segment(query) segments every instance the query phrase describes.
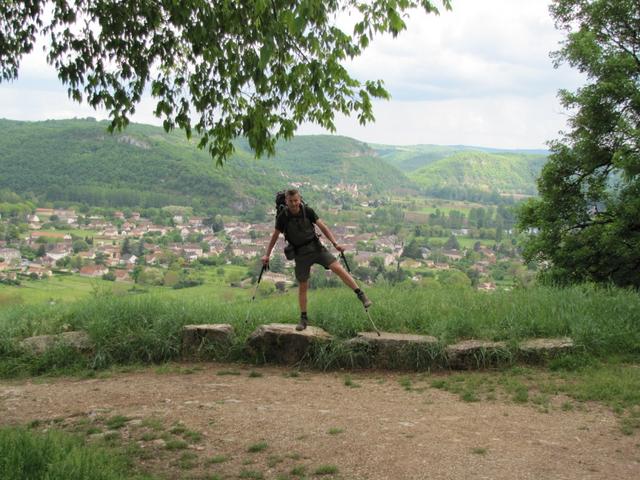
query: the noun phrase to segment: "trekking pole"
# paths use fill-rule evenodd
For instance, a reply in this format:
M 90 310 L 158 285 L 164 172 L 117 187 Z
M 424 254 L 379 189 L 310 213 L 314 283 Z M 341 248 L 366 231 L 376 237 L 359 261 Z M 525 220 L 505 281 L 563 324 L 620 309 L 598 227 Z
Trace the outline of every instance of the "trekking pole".
M 377 328 L 367 308 L 365 308 L 365 311 L 374 329 L 378 336 L 381 336 L 380 332 Z M 347 270 L 351 275 L 351 270 L 348 263 L 345 254 L 344 256 L 344 252 L 340 252 L 340 257 L 344 263 Z M 352 277 L 356 280 L 352 273 Z
M 257 281 L 251 301 L 252 304 L 256 297 L 257 291 L 263 274 L 267 269 L 268 271 L 268 264 L 263 264 Z M 247 309 L 247 314 L 245 320 L 245 326 L 248 322 L 250 309 Z

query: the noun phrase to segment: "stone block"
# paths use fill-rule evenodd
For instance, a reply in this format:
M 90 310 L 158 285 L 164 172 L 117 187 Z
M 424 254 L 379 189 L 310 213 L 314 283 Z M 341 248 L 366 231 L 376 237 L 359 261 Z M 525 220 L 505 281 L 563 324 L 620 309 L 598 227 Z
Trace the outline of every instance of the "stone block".
M 447 362 L 450 368 L 457 369 L 474 369 L 500 365 L 511 362 L 512 356 L 505 342 L 495 342 L 479 340 L 467 340 L 446 347 L 445 352 Z
M 233 327 L 229 324 L 200 324 L 198 325 L 184 325 L 182 333 L 182 352 L 183 356 L 198 354 L 204 347 L 225 348 L 231 345 L 234 332 Z
M 431 336 L 385 332 L 380 332 L 380 337 L 374 332 L 359 332 L 356 337 L 344 343 L 352 349 L 363 354 L 363 358 L 368 359 L 366 363 L 360 359 L 360 364 L 382 368 L 423 368 L 431 365 L 439 352 L 437 338 Z
M 326 342 L 331 340 L 332 336 L 322 329 L 317 327 L 309 326 L 303 331 L 295 331 L 295 325 L 274 323 L 260 326 L 248 337 L 247 346 L 249 353 L 264 361 L 291 365 L 301 361 L 305 356 L 314 342 Z
M 83 331 L 71 331 L 53 335 L 43 335 L 26 338 L 19 343 L 23 348 L 35 354 L 42 354 L 51 348 L 58 345 L 65 345 L 73 348 L 81 352 L 89 352 L 93 350 L 94 345 L 87 333 Z
M 561 338 L 540 338 L 527 340 L 520 343 L 518 347 L 518 356 L 524 361 L 534 363 L 540 363 L 552 358 L 575 351 L 575 345 L 572 339 L 567 337 Z

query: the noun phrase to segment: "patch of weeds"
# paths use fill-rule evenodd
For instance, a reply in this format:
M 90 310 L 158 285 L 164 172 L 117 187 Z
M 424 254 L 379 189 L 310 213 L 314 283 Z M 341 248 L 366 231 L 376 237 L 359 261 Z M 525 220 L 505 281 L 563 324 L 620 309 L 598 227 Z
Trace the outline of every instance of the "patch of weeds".
M 159 436 L 157 432 L 144 432 L 139 438 L 140 440 L 148 442 L 151 441 L 155 440 L 160 437 Z
M 412 382 L 410 378 L 408 377 L 401 377 L 398 381 L 401 386 L 407 391 L 411 391 L 412 387 Z
M 299 441 L 307 439 L 309 436 L 308 434 L 304 434 L 299 436 L 295 439 Z
M 346 375 L 344 379 L 344 385 L 351 388 L 359 388 L 360 386 L 359 384 L 355 383 L 350 375 Z
M 264 475 L 261 472 L 257 471 L 246 470 L 242 470 L 239 475 L 239 478 L 244 479 L 249 479 L 260 480 L 264 479 Z
M 223 480 L 223 477 L 217 474 L 214 474 L 206 477 L 205 478 L 204 476 L 205 480 Z
M 462 401 L 467 402 L 476 402 L 480 401 L 480 399 L 476 393 L 472 390 L 466 389 L 461 393 L 460 397 Z
M 431 387 L 438 389 L 446 390 L 448 385 L 446 381 L 447 380 L 440 379 L 439 380 L 435 380 L 431 382 Z
M 338 469 L 336 466 L 332 465 L 321 465 L 314 471 L 314 475 L 333 475 L 338 473 Z
M 103 437 L 104 442 L 108 443 L 109 444 L 114 444 L 120 440 L 121 440 L 121 435 L 117 432 L 107 432 Z
M 188 447 L 188 443 L 186 441 L 178 439 L 173 439 L 166 441 L 165 449 L 169 450 L 180 450 L 185 449 Z
M 34 429 L 39 427 L 42 426 L 43 422 L 42 420 L 34 420 L 30 422 L 29 422 L 27 426 L 30 429 Z
M 562 403 L 561 408 L 562 411 L 573 411 L 574 409 L 574 405 L 570 402 L 566 401 Z
M 251 459 L 246 459 L 241 463 L 244 465 L 250 465 L 255 464 L 255 460 Z
M 286 457 L 291 459 L 295 461 L 300 460 L 302 457 L 300 453 L 294 452 L 295 453 L 287 454 Z
M 473 448 L 471 451 L 471 453 L 479 455 L 484 455 L 487 453 L 487 449 L 486 448 L 478 447 L 477 448 Z
M 268 446 L 267 442 L 262 441 L 252 445 L 248 447 L 247 451 L 251 453 L 255 453 L 260 452 L 266 449 Z
M 268 457 L 267 464 L 269 468 L 273 468 L 274 467 L 278 464 L 284 461 L 284 457 L 277 455 L 272 455 Z
M 90 427 L 86 429 L 85 433 L 87 436 L 97 434 L 102 433 L 102 429 L 98 427 L 94 426 Z
M 105 424 L 109 429 L 116 430 L 122 428 L 130 419 L 127 417 L 119 415 L 117 415 L 106 420 Z
M 203 434 L 202 433 L 188 430 L 183 434 L 183 438 L 191 442 L 192 443 L 196 443 L 200 442 L 203 438 Z
M 296 476 L 300 476 L 298 477 L 304 476 L 306 471 L 306 467 L 301 465 L 293 468 L 290 472 L 291 475 Z
M 153 430 L 158 431 L 163 429 L 163 425 L 162 420 L 155 418 L 146 418 L 142 420 L 141 425 L 143 427 L 149 428 Z
M 336 435 L 340 434 L 344 432 L 344 429 L 340 428 L 331 428 L 328 430 L 328 434 L 332 435 Z
M 196 464 L 197 456 L 194 452 L 184 452 L 178 460 L 177 464 L 181 469 L 186 470 L 195 468 Z
M 226 462 L 229 458 L 228 456 L 224 455 L 217 455 L 210 458 L 205 462 L 208 464 L 218 464 Z
M 263 374 L 259 372 L 252 370 L 248 375 L 249 378 L 259 378 L 263 377 Z
M 230 375 L 234 375 L 238 376 L 242 374 L 241 373 L 240 371 L 232 370 L 224 370 L 216 372 L 218 373 L 216 374 L 220 376 Z
M 188 430 L 187 429 L 184 425 L 180 424 L 176 424 L 169 430 L 170 432 L 171 433 L 175 435 L 180 435 L 186 432 Z

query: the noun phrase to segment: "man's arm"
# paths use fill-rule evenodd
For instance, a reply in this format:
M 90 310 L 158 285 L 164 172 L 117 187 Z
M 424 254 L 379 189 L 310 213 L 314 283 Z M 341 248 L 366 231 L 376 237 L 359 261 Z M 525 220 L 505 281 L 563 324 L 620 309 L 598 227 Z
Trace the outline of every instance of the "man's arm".
M 318 218 L 315 223 L 320 229 L 325 236 L 333 245 L 338 251 L 342 252 L 346 249 L 343 246 L 338 244 L 333 234 L 329 228 Z
M 262 261 L 263 265 L 267 265 L 269 263 L 269 259 L 272 251 L 276 243 L 281 232 L 277 229 L 274 229 L 269 244 L 267 248 L 266 253 L 262 258 Z

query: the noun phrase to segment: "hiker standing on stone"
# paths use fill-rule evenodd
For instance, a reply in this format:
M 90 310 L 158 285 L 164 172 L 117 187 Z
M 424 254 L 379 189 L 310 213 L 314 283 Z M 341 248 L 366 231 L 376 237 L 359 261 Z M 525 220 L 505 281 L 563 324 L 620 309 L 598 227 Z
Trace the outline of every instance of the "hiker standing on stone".
M 298 297 L 301 315 L 296 331 L 304 330 L 307 326 L 308 321 L 307 312 L 307 292 L 311 266 L 317 263 L 337 274 L 343 282 L 353 290 L 366 309 L 370 307 L 372 303 L 358 286 L 352 277 L 337 260 L 321 243 L 315 231 L 314 224 L 318 226 L 325 236 L 340 253 L 344 252 L 345 248 L 337 243 L 333 234 L 330 230 L 318 217 L 313 209 L 303 204 L 299 191 L 295 189 L 286 190 L 285 199 L 286 206 L 277 214 L 275 227 L 265 254 L 262 258 L 263 265 L 268 265 L 271 253 L 277 241 L 280 234 L 284 234 L 286 240 L 294 251 L 295 275 L 299 285 Z

